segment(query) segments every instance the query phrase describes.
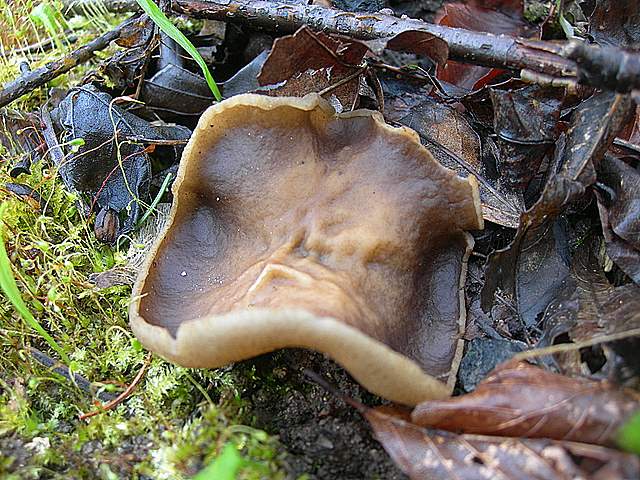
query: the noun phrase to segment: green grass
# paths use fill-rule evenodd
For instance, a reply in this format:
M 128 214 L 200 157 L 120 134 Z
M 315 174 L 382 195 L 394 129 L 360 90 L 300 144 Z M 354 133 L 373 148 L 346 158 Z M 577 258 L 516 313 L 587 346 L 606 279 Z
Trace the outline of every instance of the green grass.
M 182 47 L 194 60 L 200 67 L 209 87 L 217 101 L 221 100 L 221 94 L 217 85 L 211 74 L 209 69 L 206 63 L 198 51 L 193 45 L 176 26 L 172 23 L 152 0 L 136 0 L 145 13 L 154 21 L 162 31 Z
M 196 370 L 181 368 L 154 357 L 144 377 L 131 396 L 115 408 L 82 422 L 78 415 L 95 409 L 98 392 L 122 393 L 148 358 L 128 327 L 127 311 L 131 290 L 127 285 L 98 290 L 88 281 L 91 274 L 126 265 L 126 244 L 115 250 L 96 241 L 91 220 L 86 219 L 78 209 L 78 198 L 65 190 L 59 177 L 46 161 L 33 166 L 31 175 L 12 180 L 7 173 L 17 157 L 0 145 L 0 287 L 0 468 L 0 479 L 63 478 L 109 479 L 116 478 L 190 479 L 207 466 L 225 464 L 232 449 L 242 461 L 237 478 L 248 480 L 283 478 L 280 449 L 276 439 L 252 427 L 251 410 L 242 393 L 246 379 L 244 369 Z M 35 2 L 18 0 L 10 5 L 4 0 L 0 0 L 0 45 L 6 52 L 48 38 L 46 29 L 29 18 Z M 84 391 L 76 383 L 35 361 L 30 349 L 36 348 L 90 381 L 93 391 Z M 101 21 L 65 18 L 82 43 L 104 29 L 121 22 L 121 17 L 104 17 Z M 42 212 L 2 188 L 8 181 L 28 184 L 42 197 Z M 10 54 L 0 58 L 0 81 L 12 80 L 17 70 L 17 58 Z M 45 87 L 10 105 L 15 109 L 29 109 L 41 106 Z M 27 54 L 34 67 L 65 53 L 55 46 L 52 51 Z M 61 87 L 73 83 L 87 72 L 83 69 L 58 80 Z M 16 32 L 16 38 L 6 32 Z

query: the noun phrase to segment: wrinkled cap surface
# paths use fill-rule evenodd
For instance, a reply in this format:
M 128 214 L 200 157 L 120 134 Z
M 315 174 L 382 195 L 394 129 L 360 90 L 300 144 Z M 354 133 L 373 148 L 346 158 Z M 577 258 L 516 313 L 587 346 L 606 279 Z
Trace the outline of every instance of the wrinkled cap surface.
M 277 98 L 249 94 L 233 97 L 207 109 L 184 152 L 173 191 L 175 197 L 168 225 L 155 243 L 135 285 L 130 312 L 132 329 L 146 347 L 179 364 L 192 367 L 216 367 L 285 347 L 302 347 L 324 352 L 346 368 L 365 388 L 388 399 L 411 405 L 429 398 L 447 397 L 451 389 L 436 378 L 446 379 L 459 346 L 464 320 L 464 304 L 460 294 L 471 242 L 464 230 L 482 228 L 477 189 L 474 179 L 462 179 L 436 162 L 411 129 L 389 127 L 378 113 L 363 110 L 339 115 L 318 95 Z

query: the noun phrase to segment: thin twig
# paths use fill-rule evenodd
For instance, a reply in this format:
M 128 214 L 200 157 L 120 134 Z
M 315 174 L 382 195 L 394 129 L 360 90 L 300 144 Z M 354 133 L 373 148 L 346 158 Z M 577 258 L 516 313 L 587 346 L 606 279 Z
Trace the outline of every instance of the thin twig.
M 148 354 L 142 367 L 132 382 L 120 395 L 111 401 L 101 406 L 96 410 L 79 415 L 79 419 L 84 420 L 114 408 L 118 405 L 125 399 L 132 394 L 136 387 L 142 379 L 151 361 L 151 354 Z
M 512 358 L 517 360 L 523 360 L 553 354 L 579 350 L 583 348 L 593 346 L 598 344 L 621 340 L 632 337 L 640 336 L 640 328 L 635 328 L 627 331 L 605 335 L 598 336 L 591 339 L 573 343 L 553 345 L 548 347 L 531 350 L 519 353 Z
M 44 66 L 22 75 L 13 81 L 5 85 L 4 89 L 0 90 L 0 107 L 7 105 L 25 94 L 45 84 L 55 78 L 71 70 L 77 66 L 90 60 L 94 55 L 96 51 L 102 50 L 109 46 L 112 41 L 118 39 L 123 31 L 135 23 L 139 17 L 133 17 L 121 23 L 118 27 L 100 36 L 83 46 L 73 51 L 67 55 Z
M 581 82 L 595 87 L 624 92 L 640 87 L 640 54 L 615 48 L 602 48 L 573 41 L 561 43 L 541 41 L 479 32 L 427 23 L 421 20 L 376 13 L 352 13 L 326 7 L 301 3 L 286 3 L 274 1 L 236 0 L 171 0 L 171 7 L 175 12 L 198 18 L 205 18 L 245 24 L 282 32 L 292 32 L 305 25 L 313 29 L 329 33 L 335 33 L 366 40 L 392 37 L 404 31 L 415 30 L 426 32 L 444 40 L 449 47 L 449 59 L 472 64 L 520 71 L 525 70 L 542 74 L 546 82 L 552 77 L 576 79 Z

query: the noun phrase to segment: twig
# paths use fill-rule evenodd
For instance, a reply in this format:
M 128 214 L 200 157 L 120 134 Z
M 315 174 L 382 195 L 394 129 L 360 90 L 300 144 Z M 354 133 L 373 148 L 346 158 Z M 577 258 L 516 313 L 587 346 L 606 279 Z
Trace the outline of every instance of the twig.
M 37 349 L 31 347 L 29 350 L 30 355 L 39 363 L 45 367 L 62 376 L 73 383 L 83 391 L 90 394 L 94 394 L 91 384 L 91 382 L 84 377 L 77 373 L 72 372 L 68 366 L 54 359 Z M 103 401 L 111 401 L 115 398 L 114 394 L 107 392 L 101 392 L 96 396 Z
M 554 43 L 472 31 L 427 23 L 421 20 L 397 17 L 379 13 L 352 13 L 315 5 L 281 3 L 274 1 L 233 0 L 172 0 L 171 7 L 175 12 L 198 18 L 206 18 L 247 24 L 280 32 L 292 32 L 304 25 L 329 33 L 343 34 L 354 38 L 367 40 L 390 37 L 407 30 L 420 30 L 436 36 L 448 43 L 450 60 L 492 67 L 504 68 L 517 71 L 527 70 L 550 77 L 572 78 L 595 87 L 626 92 L 640 87 L 640 55 L 615 48 L 605 49 L 576 42 Z
M 28 72 L 9 83 L 5 85 L 4 89 L 0 90 L 0 107 L 5 106 L 23 95 L 45 84 L 55 78 L 69 71 L 79 65 L 88 61 L 93 57 L 95 52 L 104 49 L 114 40 L 119 38 L 122 31 L 134 24 L 138 20 L 138 16 L 127 20 L 114 29 L 100 36 L 83 46 L 63 57 L 35 70 Z
M 78 419 L 83 420 L 92 417 L 114 408 L 130 395 L 131 395 L 142 379 L 151 361 L 151 354 L 149 354 L 146 359 L 144 364 L 132 382 L 120 395 L 111 401 L 101 406 L 96 410 L 86 413 L 80 415 Z
M 636 328 L 627 331 L 605 335 L 598 336 L 588 340 L 573 343 L 552 345 L 548 347 L 530 350 L 516 354 L 513 358 L 517 360 L 523 360 L 542 356 L 571 351 L 579 350 L 583 348 L 593 346 L 598 344 L 621 340 L 633 337 L 640 336 L 640 328 Z

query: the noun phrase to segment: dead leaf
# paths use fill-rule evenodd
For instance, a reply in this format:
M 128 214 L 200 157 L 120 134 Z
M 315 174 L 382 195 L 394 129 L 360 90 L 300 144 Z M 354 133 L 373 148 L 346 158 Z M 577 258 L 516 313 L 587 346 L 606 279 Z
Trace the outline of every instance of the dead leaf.
M 559 135 L 558 123 L 565 94 L 563 89 L 542 87 L 535 85 L 517 89 L 502 90 L 495 88 L 489 89 L 494 113 L 494 130 L 498 138 L 497 142 L 500 152 L 498 168 L 502 177 L 509 186 L 516 187 L 523 191 L 537 172 L 545 155 L 551 150 Z
M 516 480 L 550 480 L 597 479 L 618 480 L 640 477 L 640 460 L 634 455 L 595 445 L 543 439 L 525 439 L 471 435 L 461 435 L 420 427 L 407 421 L 406 416 L 386 407 L 367 410 L 364 414 L 374 430 L 377 438 L 402 471 L 413 480 Z
M 412 421 L 421 426 L 457 432 L 515 437 L 542 438 L 573 441 L 613 447 L 617 430 L 640 406 L 640 395 L 633 391 L 620 389 L 605 381 L 597 382 L 582 378 L 573 378 L 551 372 L 524 362 L 510 361 L 500 365 L 481 382 L 473 393 L 440 401 L 427 401 L 416 407 L 412 414 Z
M 570 128 L 563 140 L 556 145 L 556 153 L 554 162 L 548 173 L 548 179 L 541 196 L 532 208 L 522 214 L 516 236 L 509 246 L 492 254 L 488 262 L 485 276 L 487 280 L 482 292 L 482 306 L 484 311 L 488 311 L 493 303 L 494 294 L 499 286 L 509 295 L 514 296 L 515 276 L 516 266 L 524 241 L 535 241 L 535 229 L 562 213 L 570 204 L 583 196 L 587 188 L 595 183 L 596 177 L 595 169 L 618 133 L 626 123 L 633 104 L 629 96 L 606 92 L 595 95 L 582 103 L 573 114 Z
M 401 96 L 386 102 L 385 115 L 389 120 L 398 122 L 415 130 L 420 136 L 423 143 L 429 148 L 440 163 L 454 170 L 463 178 L 471 174 L 475 175 L 479 183 L 483 214 L 485 219 L 501 225 L 517 228 L 519 217 L 524 208 L 521 196 L 504 187 L 497 178 L 491 177 L 482 160 L 479 137 L 464 116 L 451 107 L 427 98 L 414 105 L 403 105 L 405 98 Z
M 314 32 L 305 25 L 292 35 L 281 37 L 274 41 L 273 47 L 258 76 L 258 82 L 263 88 L 258 92 L 273 96 L 302 96 L 311 92 L 317 92 L 324 96 L 339 112 L 353 109 L 357 103 L 361 79 L 365 71 L 362 61 L 369 48 L 364 43 L 343 37 L 330 36 L 320 32 Z
M 12 167 L 9 172 L 11 177 L 15 178 L 22 174 L 29 174 L 31 165 L 40 160 L 45 148 L 39 123 L 39 119 L 36 114 L 0 113 L 0 144 L 6 148 L 9 156 L 19 156 L 18 160 Z
M 597 248 L 599 242 L 594 239 L 591 243 L 587 242 L 574 258 L 572 269 L 563 286 L 558 289 L 555 299 L 548 305 L 542 320 L 544 333 L 538 345 L 543 347 L 559 343 L 576 342 L 593 339 L 601 336 L 623 332 L 640 327 L 640 287 L 631 284 L 615 287 L 610 284 L 599 265 Z M 625 381 L 640 374 L 640 369 L 637 362 L 637 352 L 640 347 L 640 340 L 636 337 L 590 348 L 595 355 L 589 356 L 587 350 L 571 352 L 554 356 L 562 372 L 574 374 L 586 373 L 595 374 L 618 381 Z M 588 370 L 580 368 L 583 359 L 587 360 Z M 598 357 L 591 362 L 593 356 Z
M 431 59 L 435 65 L 444 65 L 448 59 L 449 51 L 447 42 L 436 36 L 427 32 L 415 30 L 406 30 L 393 37 L 371 40 L 366 42 L 367 46 L 376 54 L 380 54 L 386 49 L 396 51 L 416 54 Z
M 447 26 L 464 28 L 473 31 L 528 37 L 539 37 L 539 30 L 531 26 L 523 17 L 523 0 L 495 0 L 491 1 L 471 0 L 465 3 L 446 3 L 436 15 L 434 23 Z M 457 62 L 449 61 L 444 68 L 438 68 L 438 78 L 445 81 L 470 90 L 477 90 L 505 72 L 503 70 L 464 64 Z
M 627 47 L 640 48 L 640 3 L 636 1 L 606 0 L 597 0 L 595 8 L 590 18 L 589 27 L 589 32 L 597 42 L 602 45 L 609 45 L 621 47 Z
M 89 195 L 92 211 L 97 214 L 96 232 L 104 239 L 112 240 L 123 234 L 131 231 L 137 223 L 141 209 L 140 202 L 147 197 L 151 173 L 150 159 L 145 144 L 175 140 L 183 141 L 189 138 L 190 132 L 187 128 L 176 126 L 155 126 L 117 106 L 108 94 L 99 91 L 92 85 L 73 89 L 52 113 L 64 133 L 63 143 L 81 140 L 81 144 L 65 158 L 59 166 L 59 172 L 68 189 Z M 180 146 L 157 147 L 157 151 L 165 147 L 166 161 L 170 163 L 179 157 Z M 125 218 L 121 222 L 120 215 Z

